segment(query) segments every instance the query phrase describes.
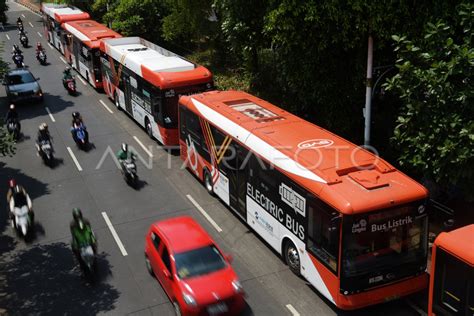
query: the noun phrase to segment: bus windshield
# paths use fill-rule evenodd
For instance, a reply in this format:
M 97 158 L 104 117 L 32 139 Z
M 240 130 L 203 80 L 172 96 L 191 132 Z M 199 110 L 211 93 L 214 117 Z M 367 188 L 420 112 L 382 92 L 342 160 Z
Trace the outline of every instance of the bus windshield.
M 402 276 L 396 274 L 401 266 L 415 265 L 414 269 L 421 269 L 418 265 L 427 255 L 427 216 L 423 205 L 418 203 L 374 213 L 351 216 L 346 222 L 343 250 L 342 267 L 343 277 L 348 278 L 361 277 L 367 281 L 367 286 L 391 281 Z

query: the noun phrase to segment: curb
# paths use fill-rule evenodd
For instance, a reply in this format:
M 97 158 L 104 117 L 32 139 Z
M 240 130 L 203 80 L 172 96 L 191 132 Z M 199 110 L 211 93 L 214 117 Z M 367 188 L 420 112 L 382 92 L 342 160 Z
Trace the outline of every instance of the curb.
M 30 10 L 39 15 L 42 15 L 42 13 L 38 7 L 34 5 L 27 1 L 17 0 L 15 0 L 13 1 L 21 5 Z

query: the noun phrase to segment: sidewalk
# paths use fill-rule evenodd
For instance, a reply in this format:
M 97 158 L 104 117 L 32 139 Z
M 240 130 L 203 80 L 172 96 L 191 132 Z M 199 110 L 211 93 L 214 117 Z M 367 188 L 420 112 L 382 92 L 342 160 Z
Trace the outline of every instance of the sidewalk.
M 13 1 L 22 5 L 36 13 L 41 14 L 40 7 L 41 9 L 41 5 L 39 0 L 15 0 Z

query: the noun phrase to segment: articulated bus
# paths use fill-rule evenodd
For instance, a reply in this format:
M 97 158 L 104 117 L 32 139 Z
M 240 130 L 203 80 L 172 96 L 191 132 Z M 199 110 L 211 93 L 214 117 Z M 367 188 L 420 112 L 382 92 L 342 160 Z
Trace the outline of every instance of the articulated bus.
M 238 91 L 213 91 L 179 98 L 179 130 L 181 157 L 188 169 L 202 181 L 206 189 L 220 199 L 281 255 L 293 272 L 302 276 L 330 301 L 340 308 L 350 310 L 395 299 L 425 289 L 429 283 L 426 271 L 428 240 L 428 218 L 426 208 L 428 193 L 425 188 L 377 156 L 319 127 L 254 96 Z
M 88 13 L 81 10 L 75 7 L 63 4 L 47 3 L 42 3 L 41 11 L 43 12 L 43 24 L 48 41 L 50 43 L 64 55 L 64 50 L 63 43 L 65 42 L 64 35 L 61 28 L 61 24 L 68 21 L 81 20 L 89 19 L 90 17 Z
M 449 316 L 474 316 L 474 224 L 471 225 L 460 228 L 447 233 L 441 233 L 435 240 L 432 251 L 431 266 L 431 275 L 429 291 L 429 301 L 428 316 Z
M 166 146 L 178 145 L 178 121 L 177 112 L 179 96 L 211 90 L 213 86 L 213 80 L 211 72 L 204 67 L 195 64 L 163 48 L 138 37 L 123 38 L 102 40 L 100 46 L 102 54 L 101 59 L 104 90 L 113 101 L 118 109 L 123 109 L 145 128 L 149 136 L 156 139 Z
M 100 60 L 100 41 L 109 38 L 120 38 L 122 36 L 104 25 L 92 20 L 82 20 L 63 23 L 62 26 L 67 40 L 65 44 L 65 57 L 76 70 L 95 88 L 102 88 L 102 78 Z

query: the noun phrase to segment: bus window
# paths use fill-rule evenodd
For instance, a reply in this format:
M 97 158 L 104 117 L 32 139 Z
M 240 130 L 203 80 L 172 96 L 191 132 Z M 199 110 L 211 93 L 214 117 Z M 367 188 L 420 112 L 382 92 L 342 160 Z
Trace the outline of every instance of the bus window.
M 338 259 L 339 251 L 339 235 L 340 228 L 339 221 L 334 220 L 338 214 L 321 202 L 310 199 L 310 202 L 308 206 L 308 235 L 307 242 L 308 250 L 312 253 L 336 274 L 337 272 Z
M 179 116 L 180 128 L 180 139 L 183 141 L 185 141 L 187 132 L 186 127 L 186 114 L 187 110 L 184 107 L 180 106 L 179 108 L 179 112 L 180 118 Z
M 165 127 L 168 128 L 177 128 L 177 112 L 178 96 L 173 96 L 175 97 L 165 97 L 163 100 L 162 106 L 163 122 Z

